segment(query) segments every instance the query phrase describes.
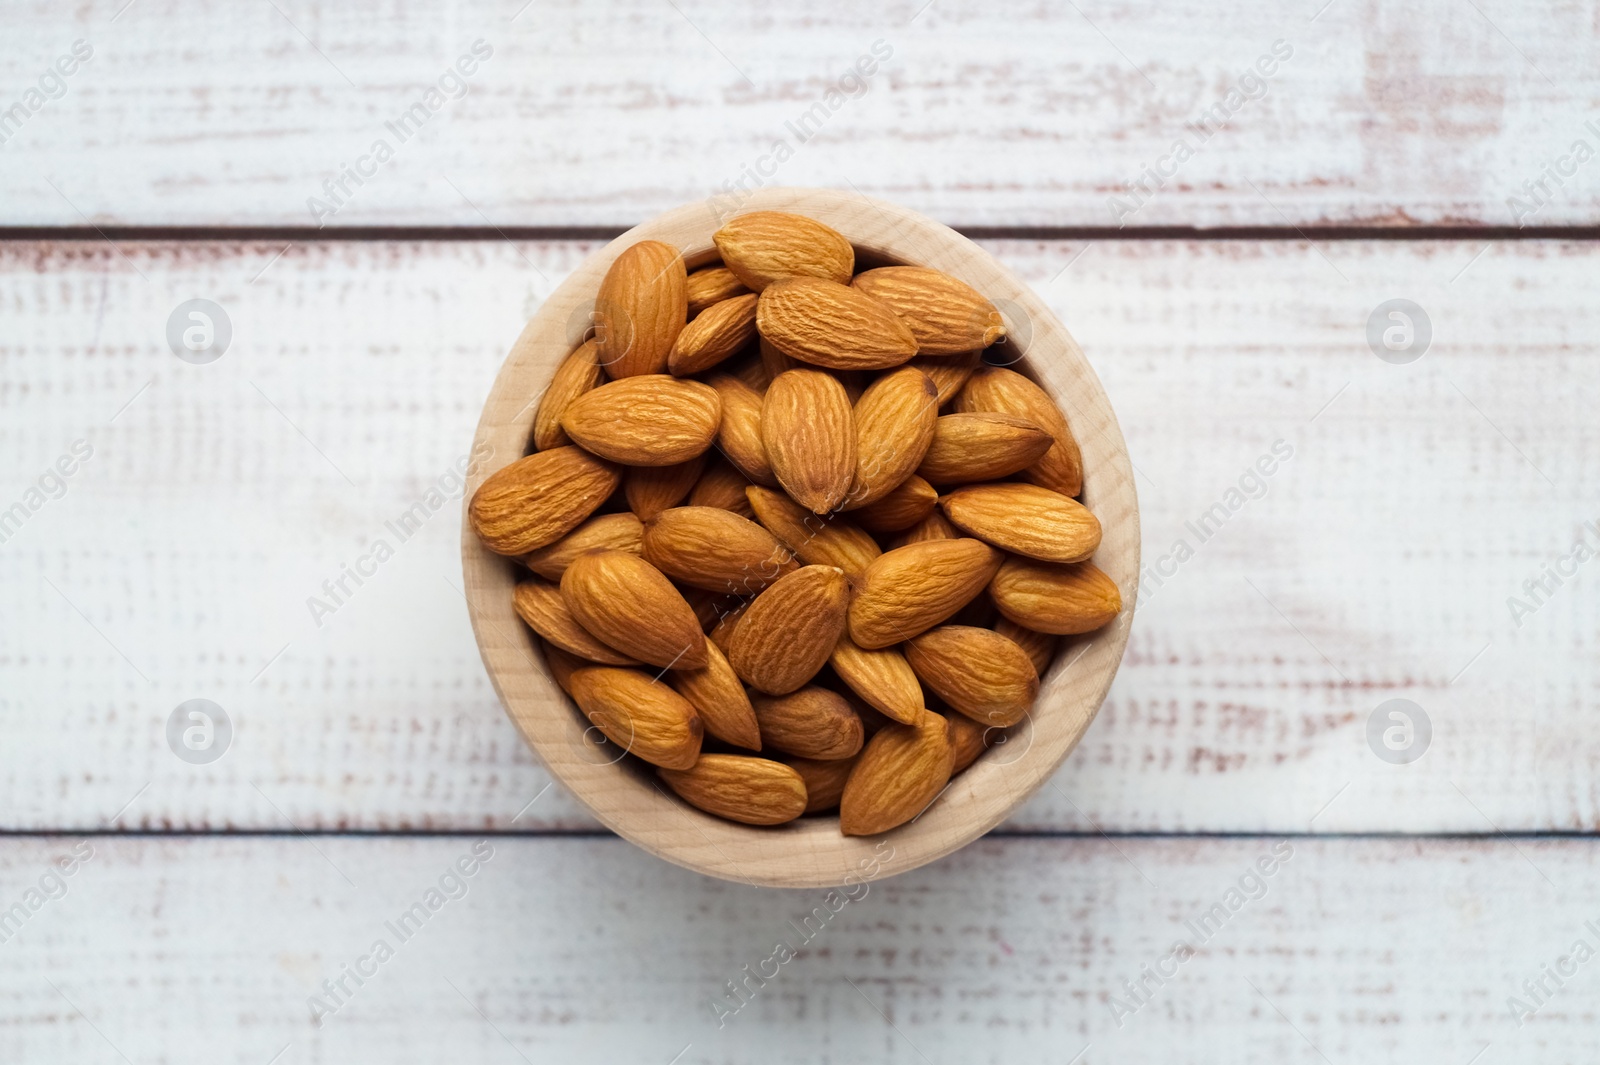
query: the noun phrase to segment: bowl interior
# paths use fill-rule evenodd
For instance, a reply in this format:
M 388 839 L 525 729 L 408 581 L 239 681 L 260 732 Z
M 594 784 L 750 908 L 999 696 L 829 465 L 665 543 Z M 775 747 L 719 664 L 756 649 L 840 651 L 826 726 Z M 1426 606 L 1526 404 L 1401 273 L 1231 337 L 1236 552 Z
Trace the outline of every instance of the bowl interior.
M 599 282 L 618 252 L 639 240 L 654 239 L 678 246 L 691 269 L 717 259 L 711 236 L 728 217 L 751 210 L 788 210 L 822 220 L 852 240 L 861 265 L 914 264 L 938 268 L 970 284 L 997 305 L 1007 323 L 1017 369 L 1037 381 L 1066 412 L 1084 457 L 1084 501 L 1103 523 L 1103 540 L 1094 560 L 1120 587 L 1125 609 L 1114 623 L 1091 635 L 1064 638 L 1030 715 L 972 765 L 916 820 L 877 837 L 851 838 L 840 835 L 836 816 L 808 817 L 776 829 L 742 826 L 704 813 L 678 800 L 649 771 L 598 738 L 547 673 L 534 635 L 512 611 L 512 591 L 520 566 L 481 547 L 464 518 L 462 540 L 465 587 L 472 623 L 490 678 L 514 722 L 546 767 L 609 828 L 661 858 L 709 875 L 752 884 L 793 887 L 830 886 L 902 873 L 951 852 L 992 828 L 1039 787 L 1073 749 L 1105 697 L 1126 645 L 1139 573 L 1139 527 L 1134 481 L 1121 431 L 1098 379 L 1064 326 L 1026 286 L 970 241 L 933 220 L 888 203 L 830 190 L 763 189 L 735 203 L 725 197 L 680 208 L 634 228 L 592 256 L 552 294 L 518 337 L 489 394 L 476 434 L 466 499 L 493 472 L 526 453 L 539 398 L 559 363 L 585 335 Z

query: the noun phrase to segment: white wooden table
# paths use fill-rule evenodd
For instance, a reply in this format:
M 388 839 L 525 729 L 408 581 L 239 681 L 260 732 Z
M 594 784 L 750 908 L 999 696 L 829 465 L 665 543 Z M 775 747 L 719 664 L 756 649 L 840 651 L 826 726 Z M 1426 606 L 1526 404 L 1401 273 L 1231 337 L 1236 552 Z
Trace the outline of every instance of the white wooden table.
M 1600 472 L 1600 16 L 1594 3 L 1354 0 L 1212 5 L 1134 1 L 769 6 L 696 0 L 434 4 L 101 0 L 6 5 L 0 63 L 0 1061 L 9 1062 L 1095 1062 L 1563 1062 L 1593 1059 L 1600 991 L 1597 825 Z M 402 540 L 388 523 L 450 481 L 503 352 L 542 297 L 608 235 L 677 203 L 737 192 L 739 182 L 840 187 L 899 201 L 964 229 L 1035 286 L 1073 330 L 1107 385 L 1138 469 L 1148 571 L 1126 660 L 1102 714 L 1063 771 L 998 832 L 947 861 L 882 882 L 831 914 L 820 892 L 757 891 L 683 873 L 606 834 L 534 764 L 486 684 L 460 595 L 455 498 Z M 234 732 L 221 760 L 192 765 L 168 745 L 168 716 L 197 697 L 223 706 Z M 199 366 L 173 356 L 167 320 L 188 299 L 215 301 L 232 325 L 223 357 Z M 1386 762 L 1368 739 L 1374 711 L 1396 697 L 1421 706 L 1432 732 L 1419 759 Z M 1420 306 L 1432 338 L 1415 362 L 1377 358 L 1368 319 L 1395 298 Z M 397 550 L 331 616 L 307 604 L 381 537 Z M 808 917 L 818 930 L 776 977 L 747 979 Z M 1228 494 L 1275 444 L 1293 453 L 1271 478 Z M 406 936 L 389 926 L 419 901 L 429 919 Z

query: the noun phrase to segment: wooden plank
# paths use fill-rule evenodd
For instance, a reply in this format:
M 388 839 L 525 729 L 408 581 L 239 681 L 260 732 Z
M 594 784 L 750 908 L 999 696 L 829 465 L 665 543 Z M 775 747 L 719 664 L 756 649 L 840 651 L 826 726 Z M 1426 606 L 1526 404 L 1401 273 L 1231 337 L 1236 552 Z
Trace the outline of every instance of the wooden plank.
M 35 0 L 8 7 L 6 106 L 37 102 L 9 126 L 0 225 L 331 225 L 555 226 L 632 224 L 670 207 L 755 183 L 857 188 L 963 226 L 1581 224 L 1600 223 L 1600 187 L 1572 147 L 1600 148 L 1594 117 L 1600 27 L 1586 4 L 1341 2 L 1234 4 L 1224 20 L 1206 3 L 1132 0 L 1086 5 L 910 3 L 887 9 L 834 2 L 791 9 L 707 1 L 674 5 L 632 0 L 495 5 L 288 2 L 250 5 L 109 0 L 72 9 Z M 57 98 L 25 95 L 78 38 L 94 50 Z M 365 170 L 359 185 L 341 174 L 346 166 Z M 449 75 L 463 55 L 470 77 Z
M 756 889 L 694 876 L 611 839 L 474 841 L 471 836 L 421 839 L 92 839 L 93 856 L 4 943 L 0 1051 L 8 1061 L 264 1062 L 502 1060 L 1010 1062 L 1221 1061 L 1583 1060 L 1593 1044 L 1595 962 L 1573 963 L 1575 941 L 1597 948 L 1591 891 L 1597 854 L 1587 841 L 1179 840 L 986 840 L 905 877 L 852 884 L 847 894 Z M 8 906 L 75 840 L 10 841 L 0 852 Z M 1522 981 L 1545 979 L 1544 1003 L 1519 1027 L 1506 1000 L 1536 1004 Z M 438 908 L 402 927 L 395 922 L 433 890 Z M 475 874 L 439 883 L 462 857 Z M 745 1000 L 723 999 L 749 971 Z M 1143 980 L 1149 993 L 1135 998 L 1123 983 Z M 902 856 L 885 851 L 884 877 Z M 321 987 L 343 978 L 346 994 Z M 1544 974 L 1563 967 L 1560 988 Z
M 1597 604 L 1588 565 L 1556 584 L 1545 577 L 1594 520 L 1596 349 L 1600 315 L 1593 244 L 1166 242 L 997 242 L 987 245 L 1063 315 L 1106 384 L 1138 467 L 1145 559 L 1154 565 L 1185 537 L 1195 554 L 1143 593 L 1125 665 L 1083 746 L 1010 827 L 1126 831 L 1592 831 L 1600 808 L 1592 717 Z M 0 247 L 2 512 L 81 438 L 95 453 L 0 546 L 7 624 L 0 628 L 0 728 L 6 737 L 4 826 L 41 829 L 116 827 L 390 829 L 569 828 L 593 825 L 535 766 L 493 698 L 466 625 L 452 502 L 403 540 L 389 529 L 465 456 L 483 394 L 525 316 L 592 246 L 579 243 L 305 244 L 186 244 L 66 244 Z M 209 366 L 179 362 L 164 337 L 169 310 L 195 296 L 218 300 L 233 320 L 233 347 Z M 166 719 L 192 697 L 219 702 L 238 727 L 228 755 L 209 766 L 183 763 L 167 747 Z M 1411 366 L 1380 362 L 1365 339 L 1372 310 L 1395 296 L 1415 299 L 1432 319 L 1432 349 Z M 1367 745 L 1368 719 L 1394 696 L 1420 703 L 1432 722 L 1431 748 L 1414 764 L 1386 764 Z M 307 604 L 381 539 L 396 552 L 317 625 Z M 1228 511 L 1228 492 L 1279 439 L 1295 451 L 1266 481 L 1266 495 Z M 1518 618 L 1507 604 L 1532 579 L 1546 579 L 1545 606 Z M 1223 502 L 1204 542 L 1185 526 Z

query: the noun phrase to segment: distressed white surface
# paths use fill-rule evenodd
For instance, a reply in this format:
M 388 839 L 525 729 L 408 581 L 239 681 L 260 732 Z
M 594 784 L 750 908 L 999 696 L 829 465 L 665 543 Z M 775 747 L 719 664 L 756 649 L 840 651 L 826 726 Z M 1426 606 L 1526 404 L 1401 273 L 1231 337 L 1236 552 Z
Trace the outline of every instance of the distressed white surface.
M 460 599 L 454 503 L 403 545 L 385 528 L 465 453 L 485 388 L 528 309 L 589 250 L 583 243 L 297 244 L 218 244 L 12 244 L 0 251 L 0 503 L 8 507 L 78 437 L 93 444 L 94 458 L 0 550 L 6 622 L 0 629 L 0 726 L 6 738 L 0 818 L 9 829 L 140 828 L 376 829 L 578 828 L 592 823 L 554 790 L 517 818 L 545 783 L 487 687 Z M 1518 629 L 1505 604 L 1594 521 L 1596 348 L 1600 320 L 1592 244 L 1472 243 L 1105 242 L 1098 245 L 997 241 L 987 247 L 1048 295 L 1106 381 L 1139 469 L 1146 560 L 1153 562 L 1279 438 L 1296 455 L 1164 586 L 1146 588 L 1123 670 L 1080 749 L 1011 827 L 1167 831 L 1396 831 L 1591 830 L 1598 816 L 1593 729 L 1597 597 L 1586 566 Z M 232 750 L 212 766 L 188 766 L 167 750 L 162 724 L 180 701 L 214 698 L 238 724 Z M 180 363 L 164 345 L 169 309 L 195 295 L 221 301 L 234 321 L 234 347 L 207 367 Z M 1410 367 L 1379 362 L 1364 339 L 1369 312 L 1395 295 L 1422 303 L 1434 324 L 1433 350 Z M 1385 765 L 1366 746 L 1366 719 L 1393 696 L 1415 699 L 1433 720 L 1432 748 L 1413 765 Z M 382 536 L 397 555 L 318 628 L 306 602 Z
M 894 200 L 960 226 L 1117 225 L 1109 199 L 1169 154 L 1188 123 L 1227 98 L 1245 72 L 1281 38 L 1294 54 L 1215 136 L 1203 142 L 1130 225 L 1518 224 L 1508 200 L 1582 138 L 1594 149 L 1600 27 L 1589 3 L 1498 0 L 1307 0 L 1229 4 L 1135 0 L 1065 4 L 909 0 L 885 5 L 556 0 L 400 4 L 293 0 L 253 3 L 99 0 L 67 6 L 35 0 L 9 4 L 0 56 L 0 108 L 14 103 L 77 38 L 92 43 L 95 57 L 0 150 L 0 225 L 316 225 L 306 201 L 383 137 L 396 152 L 331 220 L 331 225 L 620 225 L 711 195 L 760 165 L 769 183 L 853 188 Z M 445 104 L 405 143 L 387 130 L 479 38 L 494 51 L 461 99 Z M 1597 223 L 1600 211 L 1593 161 L 1552 187 L 1548 204 L 1525 219 L 1538 224 Z M 790 131 L 879 40 L 893 54 L 871 80 L 805 135 Z M 793 156 L 773 165 L 779 141 Z

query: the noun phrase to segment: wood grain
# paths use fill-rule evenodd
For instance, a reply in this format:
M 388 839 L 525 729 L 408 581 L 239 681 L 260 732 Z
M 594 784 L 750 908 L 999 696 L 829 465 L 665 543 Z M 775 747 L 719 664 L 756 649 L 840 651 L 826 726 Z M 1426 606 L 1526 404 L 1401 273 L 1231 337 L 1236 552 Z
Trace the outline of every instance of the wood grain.
M 886 198 L 959 226 L 1571 225 L 1600 223 L 1600 192 L 1587 163 L 1566 177 L 1546 175 L 1578 139 L 1600 146 L 1592 129 L 1600 26 L 1586 4 L 1373 0 L 1213 5 L 1134 0 L 1082 5 L 924 3 L 861 7 L 838 0 L 804 7 L 627 0 L 396 5 L 305 0 L 270 4 L 105 0 L 72 8 L 34 0 L 7 6 L 6 107 L 80 37 L 96 54 L 9 139 L 0 225 L 59 226 L 625 226 L 742 183 L 832 187 Z M 404 140 L 391 129 L 479 39 L 493 53 Z M 1278 40 L 1293 54 L 1261 81 L 1241 81 Z M 1140 179 L 1155 193 L 1129 217 L 1112 204 Z M 324 181 L 346 181 L 333 215 L 314 215 L 310 199 L 336 204 Z M 850 72 L 877 44 L 888 55 L 866 79 Z M 362 162 L 380 139 L 395 153 L 380 166 Z M 1536 211 L 1523 183 L 1543 180 L 1549 193 Z M 358 186 L 340 174 L 358 165 L 371 172 Z M 1181 138 L 1195 154 L 1179 164 L 1172 151 Z M 1525 197 L 1530 215 L 1507 203 Z
M 471 639 L 458 578 L 456 501 L 403 541 L 387 528 L 468 457 L 473 424 L 507 343 L 592 243 L 294 244 L 251 243 L 9 244 L 0 249 L 0 513 L 81 437 L 95 454 L 0 547 L 7 624 L 0 626 L 0 724 L 6 738 L 0 817 L 7 828 L 131 827 L 385 830 L 594 827 L 533 762 L 496 702 Z M 1160 587 L 1145 586 L 1123 670 L 1085 743 L 1009 827 L 1141 831 L 1592 831 L 1600 816 L 1592 719 L 1598 600 L 1585 564 L 1517 627 L 1506 601 L 1569 551 L 1594 513 L 1597 302 L 1593 244 L 1118 242 L 986 241 L 984 246 L 1030 283 L 1077 335 L 1117 409 L 1138 474 L 1146 562 L 1155 563 L 1280 438 L 1295 454 Z M 211 766 L 185 765 L 168 750 L 162 726 L 175 706 L 197 696 L 222 703 L 238 726 L 232 750 Z M 235 346 L 208 367 L 180 363 L 165 345 L 169 309 L 196 295 L 220 301 L 234 320 Z M 1381 363 L 1366 344 L 1366 319 L 1384 299 L 1416 299 L 1433 319 L 1433 350 L 1409 367 Z M 1373 709 L 1396 695 L 1418 701 L 1433 720 L 1432 749 L 1411 766 L 1379 762 L 1364 738 Z M 306 604 L 379 538 L 396 551 L 318 627 Z

